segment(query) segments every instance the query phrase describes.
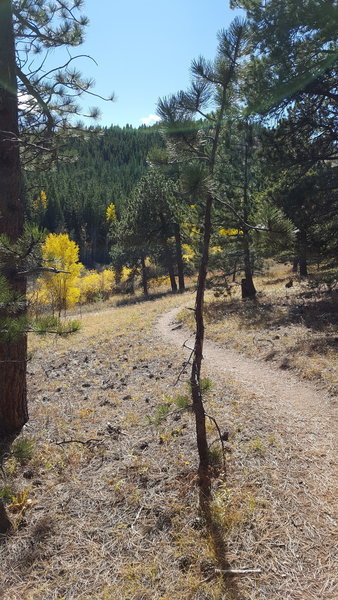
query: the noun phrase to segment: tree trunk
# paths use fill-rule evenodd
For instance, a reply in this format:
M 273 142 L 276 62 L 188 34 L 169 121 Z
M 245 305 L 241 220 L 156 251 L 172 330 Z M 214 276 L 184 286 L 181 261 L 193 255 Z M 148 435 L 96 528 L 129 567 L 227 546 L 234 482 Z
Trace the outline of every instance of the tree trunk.
M 201 364 L 203 357 L 204 329 L 204 298 L 206 281 L 209 258 L 209 251 L 211 232 L 211 219 L 213 199 L 210 193 L 207 197 L 204 218 L 204 230 L 202 252 L 202 257 L 200 262 L 197 286 L 195 308 L 195 317 L 196 329 L 194 350 L 190 382 L 192 393 L 192 400 L 195 417 L 197 443 L 199 458 L 199 467 L 198 471 L 200 492 L 200 507 L 203 513 L 208 507 L 211 494 L 211 483 L 209 469 L 209 452 L 207 440 L 205 417 L 205 413 L 200 383 Z M 216 154 L 220 137 L 221 127 L 227 101 L 227 88 L 228 84 L 223 86 L 222 101 L 218 116 L 210 159 L 209 166 L 209 175 L 213 176 L 216 160 Z M 229 84 L 231 76 L 231 70 L 229 70 Z
M 199 459 L 199 470 L 198 468 L 200 491 L 200 503 L 202 508 L 210 496 L 211 490 L 211 485 L 209 471 L 209 456 L 206 431 L 205 414 L 200 384 L 200 379 L 201 365 L 203 357 L 204 327 L 203 311 L 204 305 L 204 296 L 209 255 L 209 248 L 211 229 L 211 218 L 212 198 L 209 196 L 206 203 L 202 257 L 200 263 L 196 296 L 195 311 L 196 333 L 193 360 L 190 380 L 192 393 L 192 400 L 195 417 L 197 444 Z
M 167 266 L 168 273 L 170 280 L 172 292 L 177 292 L 177 286 L 175 278 L 173 262 L 171 252 L 168 243 L 167 226 L 164 215 L 160 211 L 159 215 L 161 223 L 163 235 L 163 244 L 165 261 Z
M 299 262 L 299 258 L 298 255 L 295 255 L 293 259 L 293 263 L 292 270 L 293 273 L 297 273 L 298 269 Z
M 234 263 L 233 271 L 232 276 L 232 282 L 234 283 L 236 282 L 237 268 L 237 258 Z
M 2 502 L 0 502 L 0 535 L 5 533 L 11 530 L 12 526 L 11 522 L 8 517 L 4 506 Z
M 115 277 L 115 282 L 117 285 L 121 283 L 123 267 L 121 266 L 117 266 L 119 267 L 114 267 Z
M 242 299 L 249 298 L 253 299 L 256 295 L 256 291 L 253 280 L 251 261 L 249 239 L 249 234 L 245 230 L 243 239 L 244 255 L 244 264 L 245 278 L 241 281 L 242 291 Z
M 175 222 L 174 226 L 174 230 L 176 249 L 176 258 L 178 271 L 179 291 L 181 293 L 185 292 L 184 271 L 184 266 L 182 254 L 182 247 L 180 229 L 179 224 Z
M 21 196 L 21 180 L 19 150 L 16 72 L 14 41 L 12 22 L 12 6 L 10 0 L 0 0 L 0 214 L 0 234 L 6 234 L 12 243 L 22 235 L 23 229 L 24 204 Z M 26 395 L 26 363 L 27 353 L 26 334 L 22 333 L 17 341 L 9 342 L 0 342 L 0 462 L 2 461 L 12 442 L 19 433 L 28 419 Z M 25 277 L 18 275 L 15 266 L 7 263 L 0 271 L 6 278 L 8 285 L 18 298 L 25 298 L 26 286 Z M 0 532 L 3 533 L 10 528 L 10 523 L 5 514 L 4 508 L 0 504 Z M 10 314 L 10 318 L 24 314 L 22 309 L 16 315 Z M 0 319 L 5 318 L 7 314 L 3 310 Z
M 305 230 L 300 230 L 299 235 L 299 273 L 301 278 L 307 278 L 308 276 L 307 261 L 307 235 Z
M 175 277 L 173 264 L 172 259 L 169 248 L 166 244 L 165 251 L 167 260 L 167 264 L 168 272 L 170 280 L 172 292 L 176 293 L 177 291 L 177 285 Z
M 249 231 L 244 228 L 243 235 L 244 265 L 245 278 L 241 282 L 242 299 L 250 298 L 253 299 L 256 295 L 256 290 L 253 281 L 252 267 L 251 263 L 250 248 L 250 242 Z M 249 150 L 247 142 L 244 149 L 244 175 L 243 210 L 243 217 L 245 222 L 248 222 L 249 216 L 249 177 L 248 154 Z
M 141 257 L 141 263 L 142 281 L 142 285 L 144 294 L 147 299 L 149 295 L 148 292 L 148 286 L 147 271 L 145 261 L 145 259 L 143 255 Z

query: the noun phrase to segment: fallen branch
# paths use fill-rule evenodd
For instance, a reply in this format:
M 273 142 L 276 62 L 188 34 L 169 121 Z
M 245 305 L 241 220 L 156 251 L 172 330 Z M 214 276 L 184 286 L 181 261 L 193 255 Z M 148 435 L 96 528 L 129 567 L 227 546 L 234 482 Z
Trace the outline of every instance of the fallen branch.
M 102 444 L 104 440 L 100 439 L 92 438 L 89 439 L 84 441 L 82 440 L 72 439 L 60 441 L 57 441 L 53 442 L 57 445 L 60 445 L 72 443 L 78 443 L 83 445 L 87 445 L 94 442 L 97 443 Z
M 181 323 L 177 325 L 176 325 L 170 329 L 173 331 L 179 329 L 183 327 L 183 324 Z
M 130 525 L 131 529 L 133 529 L 135 524 L 139 518 L 144 507 L 145 506 L 141 506 L 136 515 L 136 516 L 133 521 Z
M 224 570 L 215 568 L 215 573 L 227 574 L 232 575 L 242 574 L 257 573 L 261 573 L 261 569 L 228 569 Z

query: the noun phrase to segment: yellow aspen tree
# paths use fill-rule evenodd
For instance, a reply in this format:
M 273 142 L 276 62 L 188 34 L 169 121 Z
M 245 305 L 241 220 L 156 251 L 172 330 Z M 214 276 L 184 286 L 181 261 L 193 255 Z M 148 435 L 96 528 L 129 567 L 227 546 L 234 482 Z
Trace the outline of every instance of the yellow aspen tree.
M 62 311 L 64 311 L 78 302 L 80 297 L 80 290 L 78 284 L 78 279 L 84 266 L 79 261 L 79 247 L 74 241 L 70 240 L 68 234 L 49 234 L 46 239 L 42 247 L 42 255 L 45 267 L 54 268 L 59 272 L 45 271 L 38 281 L 42 294 L 46 301 L 52 305 L 53 314 L 56 309 L 60 317 Z
M 48 204 L 48 198 L 46 193 L 44 190 L 40 190 L 34 197 L 32 203 L 32 208 L 34 212 L 38 214 L 43 213 L 45 212 Z
M 108 223 L 112 223 L 116 221 L 117 218 L 116 209 L 115 205 L 112 203 L 107 207 L 106 212 L 106 219 Z

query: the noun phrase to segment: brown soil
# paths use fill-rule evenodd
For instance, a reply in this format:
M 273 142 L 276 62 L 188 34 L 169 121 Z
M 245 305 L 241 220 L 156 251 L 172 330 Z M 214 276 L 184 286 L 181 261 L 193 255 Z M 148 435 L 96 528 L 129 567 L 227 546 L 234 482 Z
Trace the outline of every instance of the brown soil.
M 207 343 L 205 352 L 204 375 L 212 379 L 213 388 L 205 398 L 207 412 L 215 418 L 222 432 L 227 432 L 226 453 L 226 474 L 215 467 L 213 483 L 213 528 L 199 519 L 196 483 L 197 462 L 192 411 L 177 408 L 175 398 L 188 392 L 184 383 L 174 386 L 186 355 L 180 346 L 191 335 L 182 329 L 172 329 L 179 297 L 170 298 L 83 316 L 83 330 L 67 340 L 33 341 L 34 356 L 29 363 L 30 421 L 22 436 L 35 439 L 35 455 L 22 466 L 11 457 L 6 465 L 7 478 L 4 483 L 16 492 L 26 489 L 33 502 L 22 519 L 14 512 L 17 530 L 0 544 L 0 599 L 7 600 L 332 600 L 338 596 L 334 572 L 334 537 L 336 524 L 334 510 L 333 399 L 282 372 Z M 217 569 L 257 569 L 261 572 L 232 576 L 217 574 Z M 208 433 L 212 449 L 220 449 L 217 431 L 211 424 Z

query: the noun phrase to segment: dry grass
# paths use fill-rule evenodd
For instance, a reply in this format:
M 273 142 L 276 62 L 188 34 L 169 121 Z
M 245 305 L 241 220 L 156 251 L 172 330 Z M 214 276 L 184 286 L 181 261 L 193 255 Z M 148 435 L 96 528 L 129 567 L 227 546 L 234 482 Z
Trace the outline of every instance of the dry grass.
M 182 301 L 180 297 L 170 296 L 155 301 L 83 315 L 81 331 L 68 338 L 43 338 L 33 335 L 29 345 L 33 356 L 29 366 L 30 420 L 22 436 L 34 440 L 33 454 L 25 465 L 13 458 L 8 460 L 6 484 L 15 492 L 28 488 L 32 504 L 17 521 L 17 530 L 0 545 L 1 582 L 0 597 L 4 600 L 298 600 L 334 599 L 332 536 L 334 524 L 332 510 L 332 482 L 328 480 L 318 448 L 304 450 L 296 444 L 291 432 L 280 433 L 279 425 L 271 420 L 268 409 L 257 410 L 257 400 L 212 373 L 206 373 L 214 383 L 207 397 L 207 410 L 215 416 L 222 431 L 229 430 L 229 440 L 226 444 L 227 475 L 215 470 L 212 507 L 206 521 L 198 512 L 196 482 L 196 455 L 193 418 L 189 410 L 176 409 L 175 397 L 186 394 L 185 385 L 173 389 L 173 383 L 182 365 L 182 351 L 165 345 L 153 332 L 152 325 L 157 315 Z M 226 569 L 233 568 L 260 568 L 262 573 L 235 577 L 216 575 L 215 568 Z M 156 419 L 160 404 L 170 408 L 165 419 Z M 211 424 L 208 428 L 210 441 L 218 438 Z
M 255 278 L 255 283 L 258 293 L 256 300 L 243 302 L 240 297 L 240 285 L 233 286 L 231 298 L 215 299 L 212 293 L 208 294 L 206 309 L 206 321 L 208 337 L 214 341 L 252 357 L 277 364 L 283 369 L 293 369 L 301 377 L 322 385 L 334 395 L 338 392 L 338 382 L 337 378 L 338 366 L 337 356 L 338 340 L 337 332 L 338 318 L 338 290 L 328 294 L 325 290 L 315 292 L 310 290 L 306 282 L 294 280 L 293 288 L 286 289 L 285 285 L 292 275 L 290 267 L 271 264 L 267 275 Z M 193 316 L 184 311 L 180 317 L 193 328 Z

